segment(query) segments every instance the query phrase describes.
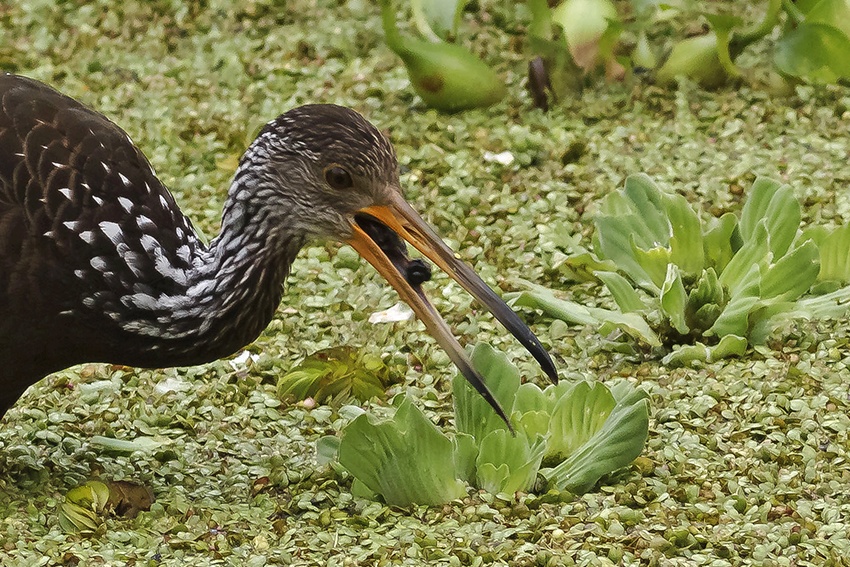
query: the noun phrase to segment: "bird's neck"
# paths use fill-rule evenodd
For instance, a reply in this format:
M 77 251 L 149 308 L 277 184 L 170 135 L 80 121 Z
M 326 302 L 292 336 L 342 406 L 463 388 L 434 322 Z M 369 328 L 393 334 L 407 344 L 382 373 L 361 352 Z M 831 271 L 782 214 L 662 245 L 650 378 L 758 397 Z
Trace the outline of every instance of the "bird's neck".
M 146 351 L 153 361 L 132 361 L 135 365 L 170 366 L 195 364 L 211 361 L 231 354 L 254 340 L 270 322 L 281 299 L 284 281 L 297 254 L 305 243 L 305 235 L 298 234 L 285 206 L 270 206 L 262 190 L 247 185 L 257 180 L 243 178 L 238 171 L 225 203 L 220 234 L 206 247 L 196 240 L 190 269 L 186 270 L 183 280 L 170 295 L 125 328 L 138 336 L 147 346 Z

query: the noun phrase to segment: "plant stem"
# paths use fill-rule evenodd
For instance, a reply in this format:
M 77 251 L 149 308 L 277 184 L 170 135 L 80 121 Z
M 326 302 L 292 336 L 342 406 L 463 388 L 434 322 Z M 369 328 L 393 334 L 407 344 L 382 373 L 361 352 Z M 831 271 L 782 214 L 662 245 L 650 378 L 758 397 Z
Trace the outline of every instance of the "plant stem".
M 395 8 L 393 0 L 380 0 L 383 29 L 385 34 L 385 40 L 387 44 L 394 52 L 398 53 L 406 50 L 403 44 L 403 41 L 397 27 Z
M 436 43 L 443 41 L 434 31 L 428 22 L 423 9 L 421 0 L 411 0 L 411 6 L 414 24 L 422 35 L 429 41 Z
M 531 14 L 531 21 L 528 28 L 528 32 L 530 36 L 534 36 L 543 39 L 550 40 L 552 36 L 552 31 L 551 12 L 548 6 L 547 0 L 527 0 L 528 8 Z
M 735 36 L 732 42 L 737 48 L 742 50 L 748 45 L 768 34 L 775 27 L 779 21 L 779 16 L 782 8 L 783 0 L 769 0 L 767 10 L 764 17 L 760 23 L 748 31 L 743 32 L 740 36 Z
M 805 14 L 790 0 L 781 0 L 782 7 L 791 21 L 796 26 L 803 22 L 805 19 Z

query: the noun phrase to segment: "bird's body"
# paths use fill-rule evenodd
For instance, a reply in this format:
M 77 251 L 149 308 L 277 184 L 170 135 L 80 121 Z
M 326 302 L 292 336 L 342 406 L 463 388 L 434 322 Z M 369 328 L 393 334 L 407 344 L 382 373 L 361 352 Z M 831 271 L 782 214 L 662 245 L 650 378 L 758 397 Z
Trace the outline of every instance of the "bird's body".
M 242 157 L 225 202 L 220 235 L 205 246 L 145 158 L 124 131 L 104 117 L 37 81 L 10 74 L 0 76 L 0 418 L 29 385 L 50 373 L 81 362 L 106 362 L 146 367 L 195 365 L 228 355 L 255 339 L 269 322 L 282 298 L 282 284 L 297 253 L 306 242 L 324 237 L 349 241 L 375 265 L 413 306 L 423 320 L 436 315 L 419 290 L 419 281 L 407 283 L 404 267 L 409 261 L 398 233 L 413 243 L 422 238 L 429 245 L 433 234 L 409 218 L 398 189 L 395 154 L 390 144 L 373 126 L 352 110 L 330 105 L 314 105 L 297 108 L 268 123 Z M 400 226 L 391 226 L 399 212 L 377 220 L 391 207 L 402 207 Z M 440 335 L 445 324 L 430 322 L 429 329 Z M 523 341 L 535 340 L 529 330 Z

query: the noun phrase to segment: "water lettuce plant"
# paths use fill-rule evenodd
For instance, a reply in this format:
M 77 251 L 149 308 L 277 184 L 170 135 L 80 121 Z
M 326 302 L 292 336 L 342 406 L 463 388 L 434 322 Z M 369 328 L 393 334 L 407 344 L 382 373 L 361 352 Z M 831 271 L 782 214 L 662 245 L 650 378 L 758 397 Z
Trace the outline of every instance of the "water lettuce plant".
M 354 477 L 353 492 L 364 495 L 379 496 L 390 505 L 439 504 L 464 496 L 468 485 L 494 493 L 505 493 L 554 488 L 580 494 L 588 491 L 606 474 L 626 466 L 640 454 L 647 438 L 649 413 L 647 394 L 623 381 L 611 388 L 601 383 L 582 381 L 549 386 L 544 389 L 530 383 L 521 384 L 518 372 L 506 356 L 481 342 L 473 350 L 472 363 L 486 379 L 495 397 L 508 411 L 514 433 L 460 377 L 453 381 L 456 435 L 449 436 L 441 432 L 408 400 L 401 401 L 392 420 L 378 421 L 364 413 L 355 418 L 343 431 L 341 438 L 327 437 L 319 441 L 319 453 L 337 458 L 339 465 Z
M 280 375 L 277 384 L 277 393 L 279 398 L 300 401 L 309 397 L 321 402 L 334 398 L 345 400 L 351 398 L 364 402 L 372 398 L 384 397 L 387 388 L 399 381 L 399 377 L 391 371 L 380 357 L 349 347 L 341 346 L 321 350 L 311 355 L 296 367 Z
M 587 271 L 607 288 L 619 309 L 590 308 L 557 299 L 550 290 L 527 283 L 528 291 L 510 297 L 513 304 L 541 309 L 551 315 L 572 322 L 599 325 L 604 334 L 616 328 L 649 346 L 673 348 L 663 360 L 668 363 L 685 363 L 697 360 L 711 360 L 743 353 L 749 343 L 762 344 L 779 321 L 791 317 L 842 316 L 850 299 L 848 260 L 850 229 L 846 226 L 831 231 L 822 228 L 800 231 L 801 209 L 791 187 L 763 177 L 755 180 L 739 217 L 731 213 L 704 221 L 683 196 L 662 191 L 644 174 L 628 177 L 623 188 L 604 198 L 595 221 L 594 254 L 585 251 L 572 257 L 577 270 Z
M 149 510 L 154 500 L 151 490 L 146 486 L 128 481 L 108 481 L 104 482 L 93 480 L 69 490 L 59 508 L 58 514 L 60 527 L 67 533 L 94 534 L 104 529 L 105 518 L 110 514 L 131 518 L 135 517 L 139 512 Z

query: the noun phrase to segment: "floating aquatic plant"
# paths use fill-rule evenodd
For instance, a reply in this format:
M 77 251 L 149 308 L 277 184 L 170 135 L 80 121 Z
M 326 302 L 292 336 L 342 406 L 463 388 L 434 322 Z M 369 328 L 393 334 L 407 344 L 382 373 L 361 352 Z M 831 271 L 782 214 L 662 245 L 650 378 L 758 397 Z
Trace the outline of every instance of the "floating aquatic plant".
M 800 231 L 801 210 L 791 187 L 766 178 L 755 180 L 739 218 L 730 213 L 703 221 L 683 196 L 662 191 L 645 175 L 629 176 L 623 188 L 605 197 L 595 220 L 594 253 L 585 252 L 574 257 L 577 270 L 586 269 L 609 290 L 619 310 L 592 308 L 556 298 L 551 290 L 526 282 L 528 290 L 509 298 L 516 305 L 538 308 L 555 317 L 574 323 L 598 325 L 605 335 L 616 329 L 650 346 L 672 348 L 664 359 L 667 363 L 686 363 L 696 360 L 713 360 L 743 353 L 749 343 L 762 344 L 779 320 L 795 317 L 841 316 L 850 297 L 850 271 L 847 255 L 850 233 L 848 227 Z
M 386 43 L 402 60 L 408 72 L 412 86 L 427 105 L 441 111 L 452 112 L 491 105 L 501 100 L 506 94 L 505 84 L 491 68 L 462 46 L 444 41 L 432 28 L 423 14 L 416 19 L 419 28 L 426 31 L 427 40 L 401 34 L 397 28 L 395 6 L 393 0 L 381 0 L 382 17 Z M 437 13 L 449 11 L 449 20 L 456 22 L 459 12 L 458 4 L 450 2 L 441 7 L 431 2 L 431 10 Z M 424 0 L 420 0 L 414 5 L 419 8 L 414 13 L 422 14 L 424 9 L 421 5 Z M 444 23 L 438 30 L 445 31 L 445 19 L 434 18 Z
M 612 388 L 598 382 L 563 383 L 542 389 L 532 383 L 520 384 L 519 372 L 506 357 L 485 343 L 475 346 L 472 358 L 473 365 L 486 379 L 495 397 L 508 410 L 515 435 L 489 408 L 488 404 L 460 376 L 453 381 L 457 433 L 451 437 L 441 432 L 409 401 L 403 400 L 391 420 L 377 421 L 367 414 L 358 415 L 344 430 L 341 439 L 326 437 L 319 441 L 319 451 L 327 458 L 335 454 L 339 464 L 355 478 L 354 490 L 361 494 L 378 495 L 389 504 L 402 506 L 412 504 L 440 504 L 464 495 L 468 484 L 495 494 L 555 488 L 579 494 L 588 491 L 606 474 L 628 465 L 642 451 L 648 432 L 648 402 L 646 392 L 623 382 Z

